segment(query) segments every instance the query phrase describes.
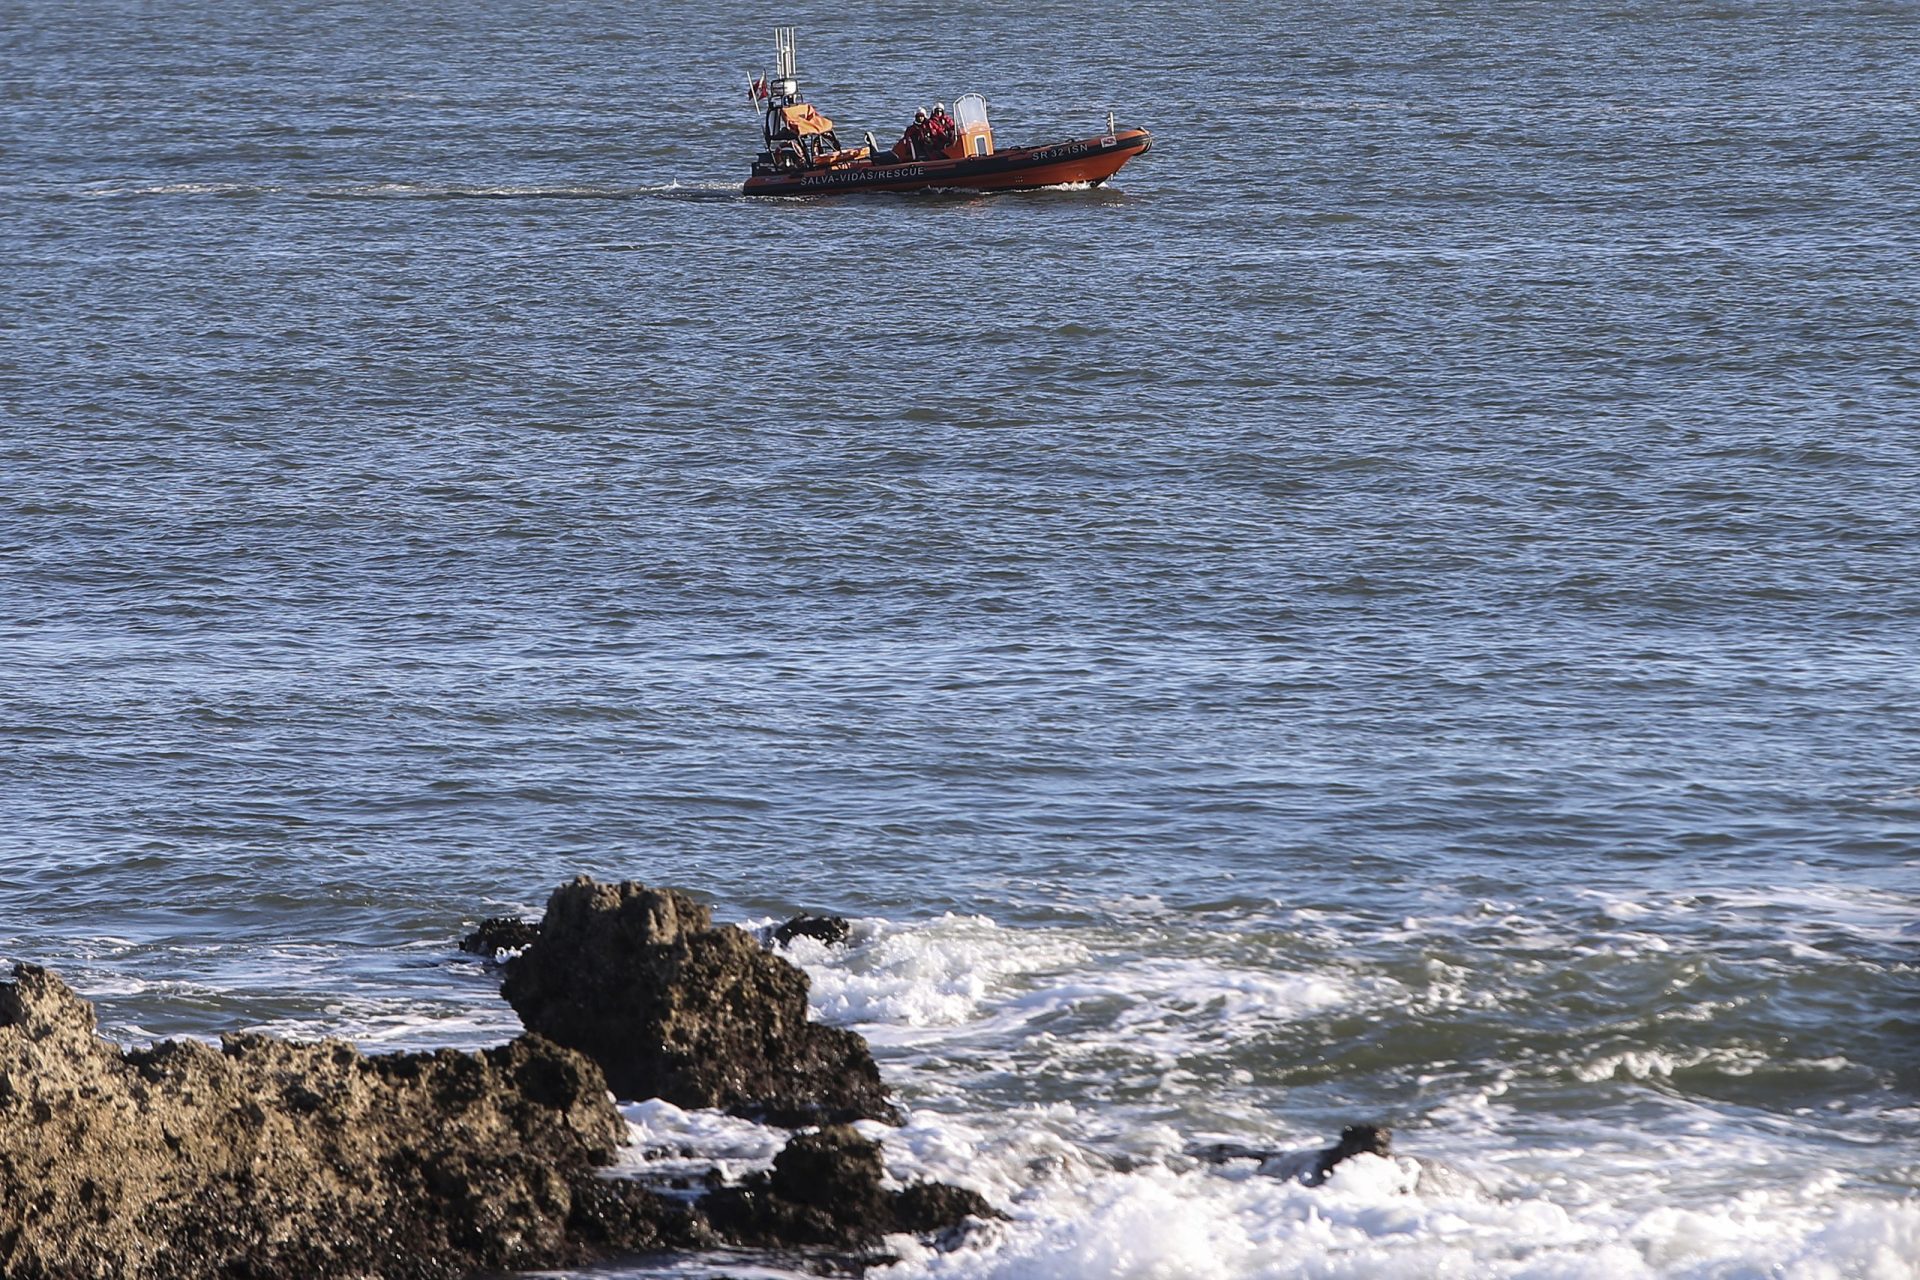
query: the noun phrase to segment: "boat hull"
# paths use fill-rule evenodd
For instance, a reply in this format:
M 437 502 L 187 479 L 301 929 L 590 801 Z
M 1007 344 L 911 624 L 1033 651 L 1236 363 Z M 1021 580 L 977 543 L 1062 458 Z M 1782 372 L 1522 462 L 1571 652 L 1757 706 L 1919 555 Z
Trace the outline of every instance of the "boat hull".
M 774 174 L 755 174 L 742 189 L 749 195 L 810 195 L 843 192 L 937 190 L 1004 191 L 1083 183 L 1098 185 L 1113 176 L 1124 164 L 1151 148 L 1151 135 L 1144 129 L 1125 129 L 1112 135 L 996 152 L 990 156 L 929 160 L 877 165 L 862 161 L 843 166 Z

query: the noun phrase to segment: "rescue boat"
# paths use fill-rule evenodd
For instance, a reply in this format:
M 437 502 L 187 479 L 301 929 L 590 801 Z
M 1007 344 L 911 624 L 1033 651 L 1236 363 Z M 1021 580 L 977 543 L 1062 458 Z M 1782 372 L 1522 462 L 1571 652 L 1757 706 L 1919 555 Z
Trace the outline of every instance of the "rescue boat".
M 1152 144 L 1146 129 L 1118 127 L 1110 112 L 1104 134 L 1032 146 L 996 147 L 985 98 L 973 92 L 955 100 L 953 138 L 923 155 L 906 139 L 885 150 L 867 132 L 863 145 L 843 147 L 832 122 L 801 96 L 796 76 L 795 27 L 776 28 L 776 68 L 771 74 L 754 79 L 749 86 L 750 101 L 761 114 L 764 149 L 756 157 L 742 191 L 750 195 L 806 195 L 841 192 L 938 190 L 1007 191 L 1073 184 L 1101 185 Z

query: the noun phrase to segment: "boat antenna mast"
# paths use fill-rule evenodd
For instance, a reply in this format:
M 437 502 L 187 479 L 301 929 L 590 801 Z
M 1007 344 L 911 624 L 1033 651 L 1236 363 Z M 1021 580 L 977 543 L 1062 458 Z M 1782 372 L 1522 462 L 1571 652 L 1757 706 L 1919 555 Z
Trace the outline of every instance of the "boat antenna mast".
M 780 26 L 775 28 L 776 48 L 776 66 L 767 81 L 769 91 L 767 101 L 769 109 L 802 102 L 797 79 L 796 26 Z
M 776 46 L 776 62 L 772 72 L 754 83 L 755 100 L 762 110 L 763 137 L 771 151 L 783 134 L 783 108 L 803 103 L 797 81 L 796 26 L 777 26 L 775 30 Z
M 775 90 L 778 95 L 788 100 L 793 100 L 798 98 L 797 73 L 796 37 L 797 28 L 793 26 L 780 26 L 775 28 L 776 48 Z
M 768 140 L 773 137 L 775 117 L 780 108 L 801 103 L 796 74 L 796 26 L 775 27 L 776 45 L 776 63 L 774 69 L 765 75 L 749 78 L 748 93 L 750 105 L 761 115 Z

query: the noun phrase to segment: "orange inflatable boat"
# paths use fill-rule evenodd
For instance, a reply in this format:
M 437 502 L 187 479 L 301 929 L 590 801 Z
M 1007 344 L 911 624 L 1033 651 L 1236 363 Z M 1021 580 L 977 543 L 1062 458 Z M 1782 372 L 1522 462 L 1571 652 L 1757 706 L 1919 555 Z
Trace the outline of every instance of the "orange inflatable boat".
M 777 62 L 773 74 L 753 80 L 749 90 L 755 108 L 761 112 L 765 149 L 756 157 L 743 190 L 750 195 L 802 195 L 838 192 L 943 189 L 1003 191 L 1082 183 L 1096 186 L 1108 180 L 1131 159 L 1150 150 L 1151 136 L 1146 129 L 1117 127 L 1110 113 L 1104 134 L 1035 146 L 996 147 L 984 97 L 970 93 L 956 100 L 951 130 L 943 139 L 910 142 L 905 138 L 892 149 L 881 149 L 869 132 L 863 146 L 843 147 L 831 121 L 803 99 L 796 84 L 794 27 L 776 28 Z

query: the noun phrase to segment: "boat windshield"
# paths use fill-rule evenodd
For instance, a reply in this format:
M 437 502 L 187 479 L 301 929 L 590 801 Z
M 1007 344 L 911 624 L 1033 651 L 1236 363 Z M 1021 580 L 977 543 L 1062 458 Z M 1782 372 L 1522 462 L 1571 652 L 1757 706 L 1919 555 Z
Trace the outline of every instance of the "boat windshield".
M 988 124 L 987 105 L 985 98 L 976 93 L 969 93 L 957 99 L 955 105 L 955 119 L 960 130 L 965 131 L 976 128 L 986 128 Z

